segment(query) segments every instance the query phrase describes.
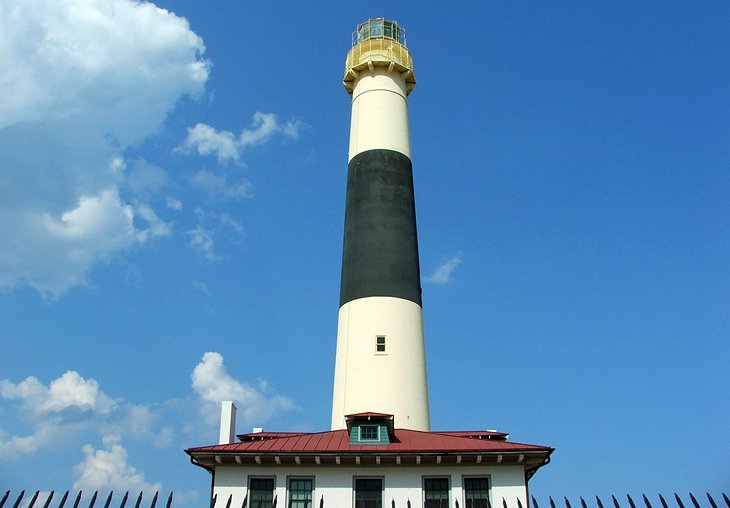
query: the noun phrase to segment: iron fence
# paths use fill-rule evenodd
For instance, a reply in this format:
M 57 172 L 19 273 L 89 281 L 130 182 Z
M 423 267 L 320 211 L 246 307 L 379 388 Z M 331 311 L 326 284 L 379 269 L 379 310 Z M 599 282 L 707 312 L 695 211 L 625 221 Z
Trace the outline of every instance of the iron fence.
M 109 508 L 113 506 L 120 508 L 125 508 L 130 498 L 130 492 L 125 492 L 118 504 L 112 505 L 114 491 L 109 492 L 102 506 L 99 491 L 93 492 L 88 503 L 83 498 L 83 491 L 79 491 L 75 496 L 68 491 L 59 497 L 55 496 L 55 491 L 47 492 L 37 491 L 28 498 L 24 490 L 19 493 L 13 502 L 9 489 L 0 499 L 0 508 L 65 508 L 78 508 L 82 506 L 94 508 L 99 500 L 99 508 Z M 144 492 L 139 492 L 134 503 L 134 508 L 141 508 L 149 505 L 143 503 Z M 160 492 L 155 492 L 150 502 L 149 508 L 156 508 Z M 165 508 L 171 508 L 173 500 L 173 492 L 168 496 Z
M 661 493 L 653 501 L 642 493 L 641 499 L 636 501 L 627 493 L 626 499 L 621 501 L 614 495 L 607 503 L 595 495 L 595 499 L 580 497 L 572 502 L 567 496 L 557 502 L 551 497 L 540 502 L 532 495 L 531 500 L 531 508 L 597 508 L 730 508 L 730 500 L 724 492 L 717 497 L 718 501 L 709 493 L 697 497 L 690 492 L 684 499 L 675 493 L 665 498 Z M 87 503 L 81 490 L 75 496 L 68 491 L 59 497 L 55 497 L 55 492 L 45 493 L 37 491 L 28 498 L 23 490 L 15 497 L 8 489 L 0 500 L 0 508 L 76 508 L 83 507 L 94 508 L 98 503 L 99 508 L 125 508 L 128 503 L 135 508 L 156 508 L 159 498 L 159 492 L 155 493 L 149 502 L 144 502 L 144 493 L 140 492 L 136 497 L 136 501 L 130 501 L 130 492 L 126 493 L 115 503 L 113 491 L 108 493 L 102 505 L 103 496 L 97 491 L 93 493 Z M 472 502 L 465 508 L 526 508 L 519 498 L 501 498 L 493 503 L 488 500 Z M 325 508 L 326 502 L 323 496 L 316 502 L 289 501 L 287 508 Z M 210 501 L 210 508 L 239 508 L 232 504 L 232 494 L 227 497 L 219 499 L 216 495 Z M 391 508 L 413 508 L 412 504 L 419 507 L 421 502 L 408 500 L 399 503 L 392 499 L 389 504 Z M 263 505 L 256 506 L 248 505 L 247 495 L 241 503 L 240 508 L 262 508 Z M 172 491 L 167 498 L 164 508 L 171 508 L 173 501 Z M 278 496 L 271 503 L 266 505 L 276 508 L 278 503 Z M 454 500 L 453 507 L 460 508 L 460 500 Z M 326 508 L 345 508 L 328 506 Z

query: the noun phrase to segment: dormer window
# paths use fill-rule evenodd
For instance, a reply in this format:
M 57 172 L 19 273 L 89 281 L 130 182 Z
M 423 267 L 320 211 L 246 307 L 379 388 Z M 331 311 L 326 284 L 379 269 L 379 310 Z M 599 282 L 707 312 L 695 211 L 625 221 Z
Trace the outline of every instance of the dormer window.
M 359 429 L 359 441 L 379 441 L 379 425 L 360 424 Z
M 369 412 L 346 415 L 346 421 L 350 445 L 367 445 L 386 446 L 391 443 L 391 439 L 394 435 L 394 429 L 393 416 L 388 414 Z

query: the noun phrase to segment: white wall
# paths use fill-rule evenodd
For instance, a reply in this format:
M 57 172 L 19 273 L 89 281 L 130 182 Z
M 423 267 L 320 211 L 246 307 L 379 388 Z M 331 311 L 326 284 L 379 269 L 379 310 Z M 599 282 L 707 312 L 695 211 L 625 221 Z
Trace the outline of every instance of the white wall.
M 333 430 L 346 428 L 345 415 L 363 412 L 377 412 L 394 415 L 395 427 L 430 431 L 430 422 L 422 310 L 418 304 L 401 298 L 376 296 L 357 299 L 346 303 L 339 310 L 332 420 L 331 426 Z M 378 354 L 375 350 L 375 342 L 378 335 L 386 336 L 386 354 Z
M 353 477 L 380 477 L 384 479 L 383 508 L 390 508 L 392 499 L 398 508 L 406 506 L 407 500 L 411 501 L 412 508 L 422 507 L 422 481 L 424 477 L 450 477 L 450 507 L 455 508 L 454 500 L 458 499 L 460 507 L 465 507 L 462 489 L 462 476 L 490 476 L 492 507 L 502 508 L 502 498 L 506 499 L 509 508 L 517 508 L 518 496 L 524 508 L 528 507 L 524 476 L 524 469 L 520 466 L 487 466 L 441 467 L 437 466 L 419 467 L 335 467 L 331 466 L 311 467 L 266 467 L 220 466 L 216 469 L 214 491 L 219 497 L 218 503 L 226 502 L 229 495 L 233 494 L 232 506 L 240 506 L 247 492 L 249 476 L 275 477 L 278 506 L 286 508 L 288 501 L 286 489 L 288 477 L 314 477 L 313 508 L 318 508 L 320 499 L 324 494 L 325 508 L 346 508 L 354 506 L 353 495 Z

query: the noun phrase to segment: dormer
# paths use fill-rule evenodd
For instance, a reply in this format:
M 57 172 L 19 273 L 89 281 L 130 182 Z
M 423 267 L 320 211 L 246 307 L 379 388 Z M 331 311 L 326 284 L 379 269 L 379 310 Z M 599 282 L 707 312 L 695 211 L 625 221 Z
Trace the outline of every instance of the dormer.
M 394 437 L 394 416 L 389 414 L 369 412 L 345 415 L 350 445 L 389 445 Z

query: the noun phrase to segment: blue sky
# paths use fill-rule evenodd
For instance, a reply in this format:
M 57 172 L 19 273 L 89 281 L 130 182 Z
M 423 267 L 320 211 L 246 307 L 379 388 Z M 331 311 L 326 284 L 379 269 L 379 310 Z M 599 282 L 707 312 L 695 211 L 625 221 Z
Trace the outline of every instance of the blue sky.
M 0 2 L 0 235 L 0 301 L 2 356 L 0 371 L 0 486 L 14 490 L 95 488 L 175 490 L 179 505 L 195 505 L 208 492 L 209 474 L 189 464 L 184 448 L 216 442 L 219 399 L 235 398 L 239 406 L 239 433 L 258 425 L 270 430 L 327 430 L 330 420 L 349 125 L 349 99 L 340 81 L 354 25 L 370 17 L 389 16 L 405 26 L 419 82 L 409 101 L 421 261 L 432 424 L 433 429 L 499 429 L 516 441 L 555 446 L 552 463 L 534 476 L 530 492 L 537 497 L 646 492 L 719 492 L 730 484 L 729 406 L 730 307 L 730 71 L 727 66 L 730 7 L 726 2 L 482 2 L 448 7 L 436 2 L 345 4 L 161 1 L 155 5 L 119 0 Z

